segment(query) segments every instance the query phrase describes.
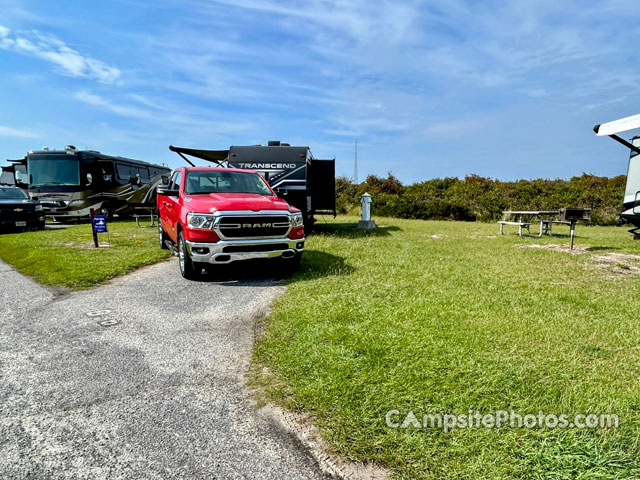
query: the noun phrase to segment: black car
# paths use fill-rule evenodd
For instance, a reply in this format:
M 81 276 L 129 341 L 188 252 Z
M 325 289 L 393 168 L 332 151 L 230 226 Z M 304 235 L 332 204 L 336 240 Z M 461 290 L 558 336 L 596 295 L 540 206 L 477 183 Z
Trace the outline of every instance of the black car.
M 0 232 L 5 232 L 30 229 L 44 229 L 45 225 L 45 215 L 41 204 L 29 198 L 28 194 L 23 190 L 19 188 L 10 186 L 0 186 Z

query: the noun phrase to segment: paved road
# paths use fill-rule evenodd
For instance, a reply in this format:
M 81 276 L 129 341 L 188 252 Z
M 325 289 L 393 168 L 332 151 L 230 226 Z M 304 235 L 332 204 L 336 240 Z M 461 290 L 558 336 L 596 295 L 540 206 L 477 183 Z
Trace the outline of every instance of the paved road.
M 0 478 L 111 479 L 159 478 L 210 479 L 308 479 L 323 478 L 315 463 L 296 441 L 254 410 L 244 387 L 244 375 L 249 363 L 255 315 L 261 314 L 283 289 L 276 280 L 262 280 L 186 282 L 179 276 L 176 259 L 139 270 L 98 289 L 57 296 L 0 263 Z

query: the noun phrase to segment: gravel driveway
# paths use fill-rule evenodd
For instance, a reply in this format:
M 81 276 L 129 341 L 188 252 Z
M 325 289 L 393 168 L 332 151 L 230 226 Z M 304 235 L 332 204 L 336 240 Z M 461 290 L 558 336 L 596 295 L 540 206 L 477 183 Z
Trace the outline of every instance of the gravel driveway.
M 0 478 L 69 479 L 199 478 L 304 479 L 324 478 L 313 459 L 288 435 L 270 420 L 256 412 L 243 384 L 250 358 L 255 316 L 263 313 L 284 288 L 275 280 L 263 280 L 187 282 L 180 277 L 175 259 L 139 270 L 93 290 L 57 296 L 0 262 Z

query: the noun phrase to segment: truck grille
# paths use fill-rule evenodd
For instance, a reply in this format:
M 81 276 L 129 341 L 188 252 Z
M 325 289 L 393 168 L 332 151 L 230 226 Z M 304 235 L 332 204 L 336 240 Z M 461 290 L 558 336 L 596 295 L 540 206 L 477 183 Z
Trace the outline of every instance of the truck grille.
M 34 218 L 35 209 L 35 205 L 31 204 L 25 204 L 21 205 L 12 205 L 10 206 L 6 205 L 0 206 L 0 219 L 4 221 L 21 221 Z
M 290 224 L 288 216 L 282 215 L 249 215 L 245 216 L 225 216 L 221 217 L 216 227 L 223 237 L 228 238 L 248 238 L 271 237 L 281 237 L 286 235 L 290 228 Z

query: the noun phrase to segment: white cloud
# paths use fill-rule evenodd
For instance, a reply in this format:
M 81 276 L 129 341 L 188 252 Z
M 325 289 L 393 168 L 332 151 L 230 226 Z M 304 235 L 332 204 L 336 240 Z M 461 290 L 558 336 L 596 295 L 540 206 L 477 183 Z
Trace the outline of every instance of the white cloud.
M 104 62 L 83 54 L 71 48 L 57 38 L 44 35 L 36 31 L 21 31 L 14 34 L 6 27 L 0 25 L 0 48 L 17 52 L 22 54 L 34 56 L 45 60 L 55 65 L 61 73 L 73 77 L 94 79 L 102 83 L 108 84 L 116 82 L 122 73 L 119 69 Z
M 25 130 L 18 129 L 11 127 L 0 125 L 0 136 L 7 137 L 30 138 L 38 138 L 38 135 L 32 132 Z
M 435 122 L 424 127 L 422 132 L 422 136 L 432 140 L 458 139 L 462 138 L 466 135 L 473 133 L 486 123 L 486 122 L 478 120 L 461 119 L 457 120 Z
M 147 119 L 151 118 L 151 114 L 143 109 L 115 104 L 104 98 L 86 91 L 79 91 L 74 94 L 74 97 L 81 102 L 115 113 L 122 116 L 141 119 Z
M 105 112 L 109 112 L 121 116 L 143 121 L 145 128 L 153 124 L 158 128 L 171 131 L 173 133 L 188 131 L 205 131 L 223 133 L 229 133 L 246 132 L 256 127 L 251 122 L 239 117 L 236 121 L 218 121 L 209 119 L 217 116 L 210 110 L 199 110 L 192 107 L 188 113 L 174 113 L 179 110 L 184 110 L 184 105 L 181 109 L 173 105 L 162 106 L 157 102 L 135 94 L 128 96 L 134 98 L 143 105 L 139 106 L 119 104 L 103 97 L 87 91 L 79 91 L 74 94 L 75 99 Z

